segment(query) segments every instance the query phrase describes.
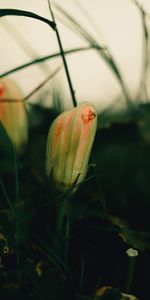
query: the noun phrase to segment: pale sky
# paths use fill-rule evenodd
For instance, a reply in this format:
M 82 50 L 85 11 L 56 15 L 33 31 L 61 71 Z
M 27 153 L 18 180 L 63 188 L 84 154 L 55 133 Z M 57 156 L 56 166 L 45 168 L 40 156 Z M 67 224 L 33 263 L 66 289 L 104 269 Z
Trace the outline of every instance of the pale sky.
M 140 13 L 134 3 L 130 0 L 80 0 L 80 3 L 85 6 L 88 13 L 98 28 L 97 33 L 91 24 L 76 5 L 77 1 L 73 0 L 52 1 L 60 5 L 78 21 L 96 38 L 101 45 L 106 45 L 110 50 L 120 70 L 126 86 L 131 97 L 135 99 L 141 76 L 143 43 L 142 45 L 143 31 Z M 38 21 L 20 17 L 9 17 L 0 19 L 0 34 L 1 38 L 0 49 L 1 58 L 0 67 L 0 73 L 4 72 L 39 56 L 48 55 L 59 51 L 55 34 L 48 26 L 43 23 Z M 78 102 L 89 101 L 93 103 L 100 112 L 116 100 L 119 96 L 122 102 L 121 88 L 113 74 L 110 70 L 107 65 L 94 50 L 90 50 L 66 56 L 73 84 Z M 49 85 L 50 90 L 54 83 L 66 101 L 65 104 L 67 107 L 72 105 L 70 95 L 66 78 L 62 64 L 61 58 L 52 60 L 48 60 L 46 64 L 48 68 L 43 70 L 38 66 L 27 69 L 17 73 L 12 76 L 18 81 L 25 95 L 38 85 L 40 82 L 58 66 L 62 66 L 61 70 Z M 39 14 L 50 19 L 47 0 L 32 0 L 28 1 L 22 0 L 0 0 L 0 8 L 16 8 L 31 11 Z M 53 6 L 64 49 L 86 46 L 85 42 L 61 23 L 58 17 L 58 12 Z M 142 4 L 144 9 L 150 14 L 150 0 L 142 0 L 138 3 Z M 16 28 L 19 39 L 14 38 L 14 31 Z M 27 49 L 24 48 L 23 43 L 26 44 Z

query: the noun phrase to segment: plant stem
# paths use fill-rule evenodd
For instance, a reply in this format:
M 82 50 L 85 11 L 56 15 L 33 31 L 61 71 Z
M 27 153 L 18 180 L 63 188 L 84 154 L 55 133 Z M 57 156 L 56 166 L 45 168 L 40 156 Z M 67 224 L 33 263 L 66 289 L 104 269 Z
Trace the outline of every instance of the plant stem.
M 82 294 L 83 291 L 83 287 L 84 277 L 85 263 L 85 262 L 82 258 L 81 262 L 80 275 L 80 291 Z
M 68 261 L 68 254 L 69 242 L 70 228 L 70 220 L 68 216 L 66 218 L 66 229 L 65 244 L 65 250 L 64 257 L 66 265 L 67 265 Z
M 58 237 L 62 229 L 64 224 L 64 220 L 66 213 L 66 208 L 68 200 L 67 196 L 66 198 L 62 198 L 61 202 L 58 207 L 56 222 L 56 234 L 58 234 Z
M 75 95 L 75 91 L 74 91 L 70 75 L 67 63 L 65 56 L 65 55 L 62 44 L 58 29 L 57 28 L 57 24 L 54 29 L 56 33 L 56 38 L 57 36 L 58 43 L 60 50 L 60 52 L 63 62 L 66 74 L 69 86 L 72 99 L 73 105 L 75 108 L 77 105 L 77 103 Z M 48 0 L 48 3 L 49 7 L 53 22 L 55 23 L 53 24 L 56 24 L 54 15 L 51 7 L 50 0 Z
M 19 186 L 18 169 L 17 154 L 15 148 L 14 151 L 14 171 L 15 179 L 16 195 L 16 248 L 17 264 L 18 283 L 20 284 L 20 252 L 20 211 L 19 194 Z
M 95 164 L 94 172 L 95 170 L 95 174 L 97 186 L 99 197 L 100 201 L 99 199 L 101 205 L 102 211 L 105 216 L 108 216 L 109 213 L 108 212 L 106 200 L 104 194 L 102 190 L 101 182 L 100 181 L 100 177 L 97 169 L 98 169 L 96 165 Z
M 137 250 L 131 248 L 126 251 L 126 252 L 128 256 L 128 267 L 126 281 L 125 285 L 125 289 L 126 293 L 130 292 L 131 287 L 133 279 L 134 272 L 135 266 L 136 255 L 137 257 L 138 255 L 138 254 Z

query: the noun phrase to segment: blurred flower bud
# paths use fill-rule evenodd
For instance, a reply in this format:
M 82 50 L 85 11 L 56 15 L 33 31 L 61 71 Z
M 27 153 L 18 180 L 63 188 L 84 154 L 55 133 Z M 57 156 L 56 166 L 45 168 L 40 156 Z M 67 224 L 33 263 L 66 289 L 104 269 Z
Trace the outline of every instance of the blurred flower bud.
M 0 121 L 5 129 L 10 139 L 15 146 L 18 153 L 22 152 L 27 142 L 28 136 L 28 123 L 27 114 L 24 102 L 23 101 L 23 96 L 19 88 L 16 83 L 12 80 L 8 79 L 0 79 Z
M 46 171 L 56 189 L 63 192 L 72 187 L 82 182 L 86 175 L 87 171 L 89 158 L 91 151 L 96 131 L 97 123 L 97 117 L 95 109 L 93 105 L 87 102 L 85 102 L 70 110 L 64 112 L 59 115 L 54 121 L 51 126 L 49 131 L 47 143 L 46 162 Z

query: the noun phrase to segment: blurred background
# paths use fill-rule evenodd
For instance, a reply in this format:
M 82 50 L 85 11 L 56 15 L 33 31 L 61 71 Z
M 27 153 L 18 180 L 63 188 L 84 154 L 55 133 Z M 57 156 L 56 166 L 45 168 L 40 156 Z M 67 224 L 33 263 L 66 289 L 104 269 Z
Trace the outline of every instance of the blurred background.
M 69 50 L 79 48 L 90 47 L 89 42 L 69 20 L 63 11 L 74 18 L 79 25 L 102 47 L 109 50 L 121 74 L 128 96 L 136 102 L 142 77 L 145 51 L 145 34 L 143 24 L 143 17 L 141 9 L 148 14 L 150 13 L 150 4 L 148 0 L 142 0 L 138 2 L 130 0 L 102 0 L 86 1 L 86 6 L 84 1 L 80 0 L 68 1 L 62 0 L 61 3 L 58 1 L 53 1 L 53 7 L 64 50 Z M 1 43 L 0 47 L 1 57 L 0 72 L 1 74 L 13 68 L 37 58 L 58 53 L 59 49 L 55 34 L 46 24 L 29 18 L 9 16 L 0 19 L 0 27 Z M 125 104 L 122 88 L 113 71 L 108 64 L 95 49 L 89 49 L 72 53 L 67 56 L 67 60 L 77 99 L 78 102 L 87 101 L 91 101 L 100 112 L 113 104 L 113 108 Z M 44 62 L 21 70 L 10 75 L 18 81 L 25 95 L 35 88 L 43 79 L 60 65 L 61 69 L 50 83 L 46 87 L 49 91 L 49 97 L 43 101 L 43 105 L 53 106 L 50 94 L 54 86 L 59 84 L 64 105 L 67 107 L 72 105 L 68 85 L 62 63 L 61 57 L 55 57 Z M 1 8 L 13 8 L 29 10 L 45 17 L 51 19 L 47 1 L 31 0 L 30 3 L 23 1 L 17 1 L 1 0 L 0 4 Z M 148 15 L 145 22 L 148 28 L 150 20 Z M 37 95 L 29 101 L 36 101 Z M 148 91 L 150 86 L 146 81 Z M 143 101 L 146 99 L 137 99 Z

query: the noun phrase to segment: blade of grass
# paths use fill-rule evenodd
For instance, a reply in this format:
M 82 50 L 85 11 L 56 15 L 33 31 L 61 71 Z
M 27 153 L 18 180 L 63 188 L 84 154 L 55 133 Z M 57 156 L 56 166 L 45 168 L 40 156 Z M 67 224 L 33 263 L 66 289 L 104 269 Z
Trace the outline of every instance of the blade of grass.
M 23 64 L 17 67 L 7 71 L 1 74 L 0 73 L 0 78 L 4 77 L 13 73 L 21 70 L 30 66 L 40 63 L 44 62 L 46 60 L 52 59 L 60 56 L 60 52 L 58 52 L 51 55 L 49 55 L 42 57 L 38 58 L 29 62 L 25 64 Z M 92 46 L 87 46 L 89 47 L 84 47 L 71 49 L 69 50 L 65 50 L 64 53 L 66 55 L 82 51 L 85 51 L 90 50 L 96 47 Z
M 61 67 L 60 66 L 51 74 L 39 85 L 37 86 L 39 87 L 37 87 L 30 93 L 25 97 L 24 98 L 23 100 L 25 101 L 29 99 L 29 97 L 30 97 L 36 92 L 44 85 L 51 79 L 60 71 Z
M 146 81 L 148 74 L 150 66 L 149 53 L 149 45 L 150 41 L 149 36 L 149 30 L 147 22 L 147 18 L 148 16 L 144 9 L 143 8 L 137 1 L 133 0 L 131 0 L 136 6 L 138 8 L 141 18 L 142 25 L 143 31 L 143 64 L 141 74 L 141 76 L 139 88 L 137 92 L 137 94 L 135 98 L 136 100 L 140 100 L 141 99 L 139 98 L 144 96 L 147 101 L 148 98 L 148 94 L 147 90 Z M 141 92 L 143 92 L 142 94 L 141 96 Z
M 47 24 L 54 30 L 55 30 L 55 28 L 56 24 L 53 22 L 41 16 L 31 12 L 22 10 L 14 9 L 0 9 L 0 17 L 9 16 L 20 16 L 36 19 L 41 21 Z
M 23 102 L 24 101 L 28 100 L 31 96 L 35 93 L 44 85 L 51 79 L 55 76 L 60 69 L 61 68 L 60 66 L 51 74 L 40 84 L 32 91 L 26 96 L 23 98 Z M 20 102 L 22 99 L 16 99 L 10 98 L 12 99 L 2 98 L 4 99 L 0 99 L 0 102 L 11 102 L 9 103 L 16 102 Z
M 99 28 L 91 16 L 87 9 L 81 2 L 82 1 L 77 0 L 73 0 L 73 1 L 83 14 L 86 18 L 89 24 L 92 25 L 92 26 L 94 30 L 98 35 L 98 37 L 102 36 L 101 32 L 100 32 Z
M 105 47 L 103 47 L 96 42 L 95 40 L 75 19 L 64 10 L 63 9 L 62 7 L 56 4 L 54 4 L 55 7 L 64 18 L 65 16 L 65 20 L 58 17 L 63 24 L 69 28 L 74 32 L 84 39 L 89 45 L 94 47 L 94 48 L 98 46 L 102 52 L 102 55 L 106 56 L 107 55 L 107 50 L 109 50 Z M 104 51 L 105 49 L 106 51 Z
M 150 20 L 150 16 L 148 12 L 145 11 L 140 3 L 136 0 L 129 0 L 131 1 L 140 9 L 142 9 L 147 18 Z

